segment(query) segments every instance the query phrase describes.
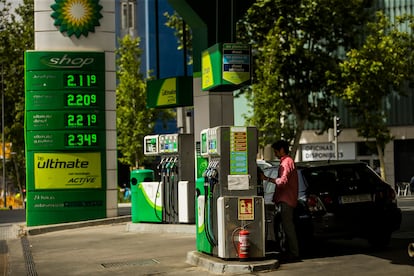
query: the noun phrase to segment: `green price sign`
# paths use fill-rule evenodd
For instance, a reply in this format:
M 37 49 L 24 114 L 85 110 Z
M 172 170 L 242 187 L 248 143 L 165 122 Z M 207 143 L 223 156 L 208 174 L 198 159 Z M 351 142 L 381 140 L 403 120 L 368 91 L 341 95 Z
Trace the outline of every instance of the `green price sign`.
M 106 217 L 106 142 L 105 105 L 105 52 L 27 51 L 25 55 L 25 134 L 26 152 L 27 222 L 29 226 Z
M 26 105 L 28 106 L 28 110 L 52 110 L 75 109 L 81 109 L 85 110 L 94 109 L 105 110 L 105 102 L 104 95 L 98 91 L 79 91 L 73 90 L 69 91 L 61 90 L 59 91 L 26 91 Z
M 28 111 L 26 115 L 26 129 L 30 131 L 35 130 L 53 130 L 76 129 L 104 129 L 104 117 L 105 115 L 103 111 L 95 110 L 81 110 L 75 109 L 77 110 L 49 111 Z
M 78 93 L 65 93 L 64 96 L 64 106 L 66 107 L 75 108 L 82 107 L 80 108 L 91 107 L 97 107 L 99 102 L 98 100 L 99 98 L 97 94 L 95 93 L 80 94 Z
M 26 71 L 26 90 L 29 91 L 59 90 L 64 89 L 89 89 L 93 90 L 104 89 L 105 85 L 104 80 L 104 72 L 88 73 L 90 72 L 76 72 L 54 71 Z
M 75 151 L 84 150 L 92 150 L 103 149 L 105 146 L 105 131 L 77 130 L 69 131 L 56 130 L 58 131 L 26 131 L 26 146 L 27 150 L 39 151 L 50 150 L 77 150 Z
M 68 52 L 52 51 L 48 52 L 38 51 L 26 51 L 25 56 L 25 85 L 26 107 L 26 141 L 28 150 L 76 150 L 94 150 L 99 149 L 104 153 L 106 149 L 105 140 L 105 54 L 101 52 Z
M 64 87 L 75 88 L 86 88 L 97 87 L 99 82 L 97 74 L 83 73 L 67 73 L 69 74 L 64 74 L 63 81 L 63 83 Z

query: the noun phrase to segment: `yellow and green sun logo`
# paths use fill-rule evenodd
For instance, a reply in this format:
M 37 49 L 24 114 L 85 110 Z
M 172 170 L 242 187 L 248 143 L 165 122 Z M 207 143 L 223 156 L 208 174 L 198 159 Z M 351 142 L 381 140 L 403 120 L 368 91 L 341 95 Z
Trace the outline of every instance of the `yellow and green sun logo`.
M 74 35 L 78 38 L 83 34 L 86 38 L 89 32 L 95 32 L 95 26 L 100 26 L 99 20 L 103 17 L 100 12 L 103 6 L 99 5 L 99 0 L 55 0 L 55 4 L 50 5 L 54 12 L 50 16 L 55 19 L 54 25 L 59 27 L 60 32 L 66 32 L 69 37 Z

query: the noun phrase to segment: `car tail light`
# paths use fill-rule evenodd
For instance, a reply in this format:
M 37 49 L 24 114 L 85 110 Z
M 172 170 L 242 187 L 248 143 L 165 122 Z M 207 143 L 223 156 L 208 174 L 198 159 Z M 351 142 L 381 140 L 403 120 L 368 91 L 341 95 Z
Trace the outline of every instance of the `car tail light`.
M 310 195 L 307 200 L 308 207 L 311 208 L 315 207 L 317 204 L 317 199 L 315 195 Z
M 324 205 L 320 198 L 316 195 L 312 194 L 313 195 L 309 195 L 307 199 L 307 206 L 309 210 L 311 213 L 322 212 L 326 212 L 325 206 Z
M 375 201 L 389 200 L 390 201 L 396 203 L 396 192 L 390 187 L 388 188 L 387 186 L 387 189 L 379 191 L 378 190 L 375 194 Z
M 389 197 L 392 199 L 396 199 L 396 194 L 395 190 L 391 189 L 390 190 Z
M 323 202 L 325 206 L 330 205 L 334 202 L 333 201 L 331 197 L 329 196 L 324 196 L 323 198 Z
M 396 193 L 394 189 L 390 188 L 388 194 L 388 199 L 392 201 L 392 202 L 396 202 Z

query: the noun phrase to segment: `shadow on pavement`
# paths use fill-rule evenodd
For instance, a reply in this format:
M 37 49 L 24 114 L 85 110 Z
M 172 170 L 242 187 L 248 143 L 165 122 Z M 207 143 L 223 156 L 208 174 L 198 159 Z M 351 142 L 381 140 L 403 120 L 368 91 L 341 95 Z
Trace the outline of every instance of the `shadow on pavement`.
M 404 265 L 414 265 L 414 259 L 410 258 L 407 251 L 409 243 L 413 241 L 408 238 L 393 238 L 389 246 L 383 249 L 377 249 L 372 247 L 367 241 L 362 239 L 340 240 L 318 241 L 316 246 L 306 252 L 301 258 L 305 259 L 326 258 L 327 257 L 345 256 L 361 254 L 388 260 L 393 264 Z

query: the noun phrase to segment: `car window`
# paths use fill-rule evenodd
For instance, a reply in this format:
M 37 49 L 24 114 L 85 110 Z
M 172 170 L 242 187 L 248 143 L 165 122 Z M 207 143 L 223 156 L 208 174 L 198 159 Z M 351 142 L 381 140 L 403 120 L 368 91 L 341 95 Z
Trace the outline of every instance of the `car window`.
M 272 167 L 273 166 L 272 163 L 262 160 L 256 160 L 256 163 L 259 168 L 263 171 L 266 168 Z
M 265 204 L 273 204 L 272 199 L 273 201 L 273 195 L 275 191 L 275 184 L 267 181 L 263 181 L 264 193 Z M 278 170 L 279 166 L 273 166 L 271 167 L 265 168 L 263 171 L 265 176 L 272 178 L 277 178 L 278 176 Z
M 375 177 L 365 165 L 361 166 L 362 165 L 356 165 L 354 166 L 340 166 L 338 169 L 338 173 L 341 191 L 345 194 L 348 193 L 367 193 L 372 191 L 373 184 L 375 183 Z
M 309 186 L 305 177 L 303 176 L 302 171 L 301 169 L 298 169 L 298 181 L 299 183 L 298 196 L 301 197 L 305 195 L 308 187 Z
M 373 171 L 372 171 L 364 165 L 357 164 L 353 165 L 347 165 L 327 166 L 304 169 L 302 173 L 305 179 L 303 186 L 307 187 L 307 192 L 314 193 L 323 193 L 346 194 L 365 193 L 372 192 L 374 185 L 378 182 L 378 178 Z
M 314 193 L 329 193 L 334 192 L 337 188 L 337 173 L 335 169 L 336 168 L 324 167 L 315 168 L 307 169 L 304 173 L 308 186 L 309 192 Z
M 382 181 L 381 180 L 381 179 L 377 173 L 376 173 L 371 169 L 367 166 L 363 165 L 365 166 L 359 166 L 356 170 L 358 173 L 362 183 L 364 183 L 367 188 L 371 189 L 377 184 Z

